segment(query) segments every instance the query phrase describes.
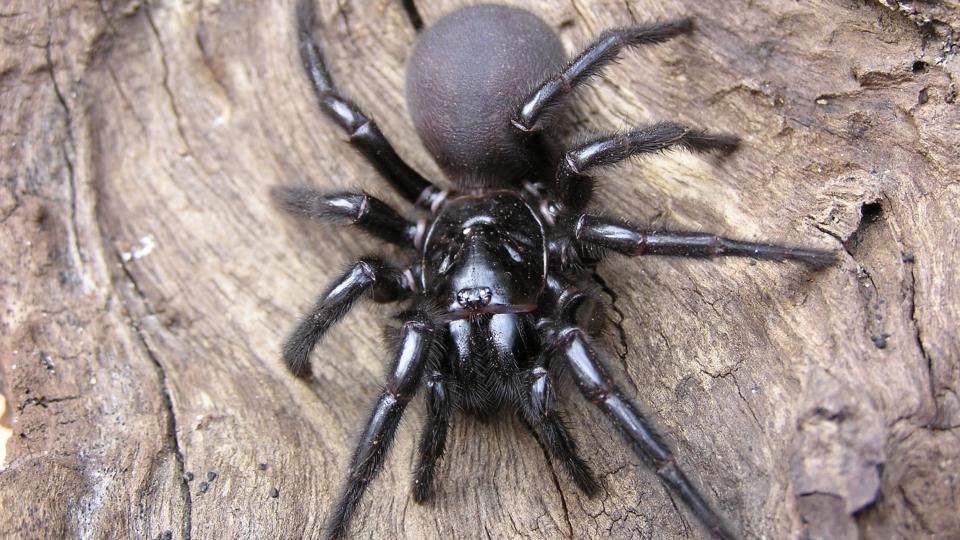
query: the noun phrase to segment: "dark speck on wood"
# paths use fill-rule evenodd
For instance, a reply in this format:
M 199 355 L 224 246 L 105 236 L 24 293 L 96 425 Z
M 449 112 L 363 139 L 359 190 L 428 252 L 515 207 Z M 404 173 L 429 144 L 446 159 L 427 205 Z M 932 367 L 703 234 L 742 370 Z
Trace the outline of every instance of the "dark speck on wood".
M 890 336 L 887 334 L 882 334 L 878 336 L 874 335 L 869 337 L 877 349 L 885 349 L 888 343 L 886 339 Z

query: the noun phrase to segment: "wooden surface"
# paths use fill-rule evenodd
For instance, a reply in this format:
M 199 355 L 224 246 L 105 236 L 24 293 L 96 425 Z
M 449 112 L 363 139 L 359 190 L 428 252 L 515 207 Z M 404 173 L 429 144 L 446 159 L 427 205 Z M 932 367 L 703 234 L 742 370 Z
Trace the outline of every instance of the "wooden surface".
M 0 367 L 13 432 L 0 482 L 0 537 L 287 538 L 316 535 L 344 476 L 349 452 L 382 380 L 386 353 L 379 336 L 390 311 L 362 305 L 334 330 L 315 356 L 316 383 L 306 385 L 287 374 L 277 359 L 281 343 L 300 312 L 345 264 L 366 252 L 401 256 L 349 231 L 295 223 L 270 205 L 269 186 L 306 179 L 323 187 L 364 188 L 405 208 L 317 111 L 295 55 L 291 2 L 10 0 L 0 8 L 0 220 L 0 281 L 2 288 Z M 697 17 L 696 34 L 632 53 L 576 99 L 569 134 L 669 119 L 743 135 L 743 149 L 727 160 L 674 153 L 625 165 L 602 175 L 601 206 L 644 223 L 843 250 L 838 264 L 824 271 L 750 261 L 612 260 L 601 268 L 612 309 L 610 331 L 604 340 L 612 369 L 652 416 L 707 494 L 746 538 L 955 538 L 960 536 L 960 349 L 956 326 L 960 319 L 957 80 L 960 15 L 956 2 L 833 1 L 701 2 L 693 0 L 518 2 L 551 23 L 570 52 L 607 27 L 683 14 Z M 512 419 L 485 426 L 458 419 L 439 476 L 438 497 L 427 507 L 411 503 L 410 468 L 423 404 L 412 406 L 385 470 L 364 501 L 354 529 L 359 538 L 704 538 L 690 516 L 580 398 L 563 399 L 581 446 L 605 485 L 598 498 L 585 499 Z M 404 67 L 416 35 L 398 1 L 328 1 L 320 4 L 320 34 L 335 78 L 380 124 L 405 158 L 433 179 L 441 176 L 419 144 L 404 109 Z M 444 0 L 418 6 L 427 25 L 466 1 Z

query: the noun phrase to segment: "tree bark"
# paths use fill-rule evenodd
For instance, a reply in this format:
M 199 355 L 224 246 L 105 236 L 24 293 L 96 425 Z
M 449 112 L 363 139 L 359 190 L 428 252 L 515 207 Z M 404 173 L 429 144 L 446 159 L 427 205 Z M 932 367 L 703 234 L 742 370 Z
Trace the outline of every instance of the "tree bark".
M 14 429 L 0 481 L 0 535 L 5 537 L 274 538 L 316 536 L 346 474 L 350 452 L 383 379 L 387 353 L 380 337 L 389 312 L 362 305 L 331 333 L 315 355 L 313 384 L 290 377 L 279 361 L 280 345 L 301 311 L 347 263 L 366 253 L 405 257 L 349 230 L 294 223 L 271 205 L 268 190 L 273 185 L 305 180 L 326 188 L 367 190 L 409 211 L 315 107 L 296 52 L 292 2 L 102 0 L 98 2 L 11 0 L 0 9 L 0 218 L 3 224 L 0 371 Z M 672 0 L 517 2 L 553 25 L 570 54 L 606 28 L 682 15 L 696 17 L 693 35 L 631 52 L 576 98 L 564 137 L 668 119 L 744 136 L 742 148 L 726 160 L 675 152 L 630 163 L 600 176 L 598 206 L 639 223 L 840 250 L 839 262 L 826 270 L 745 260 L 612 259 L 600 268 L 611 321 L 603 341 L 612 372 L 655 420 L 681 462 L 733 525 L 747 538 L 944 538 L 960 536 L 960 370 L 958 246 L 960 112 L 956 103 L 960 14 L 957 2 L 771 0 L 766 2 Z M 365 498 L 353 528 L 357 537 L 450 538 L 705 538 L 690 514 L 570 387 L 563 400 L 570 425 L 604 486 L 599 497 L 586 499 L 512 418 L 484 425 L 457 416 L 431 504 L 411 504 L 410 473 L 423 405 L 411 406 L 385 469 Z M 415 169 L 443 182 L 405 113 L 404 64 L 417 36 L 400 2 L 381 0 L 329 1 L 318 5 L 318 32 L 335 79 L 373 118 Z M 417 4 L 426 26 L 467 1 L 444 0 Z

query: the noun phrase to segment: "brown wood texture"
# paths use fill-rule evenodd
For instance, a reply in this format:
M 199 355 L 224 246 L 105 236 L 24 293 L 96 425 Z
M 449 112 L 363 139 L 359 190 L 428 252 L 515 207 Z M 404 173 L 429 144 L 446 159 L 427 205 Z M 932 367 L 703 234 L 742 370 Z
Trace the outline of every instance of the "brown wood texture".
M 345 475 L 349 453 L 383 378 L 386 352 L 380 336 L 391 311 L 363 304 L 336 328 L 315 355 L 316 383 L 303 383 L 287 374 L 277 358 L 283 338 L 316 293 L 348 262 L 368 252 L 405 257 L 349 230 L 295 223 L 270 205 L 269 186 L 305 179 L 323 187 L 365 189 L 406 208 L 315 107 L 296 55 L 292 1 L 11 0 L 0 7 L 0 197 L 1 369 L 13 432 L 0 482 L 0 537 L 287 538 L 316 536 Z M 629 53 L 591 87 L 578 92 L 565 136 L 668 119 L 743 135 L 743 148 L 727 160 L 670 152 L 603 173 L 597 205 L 641 223 L 842 250 L 839 263 L 823 271 L 745 260 L 612 259 L 601 267 L 612 324 L 603 342 L 611 369 L 655 420 L 684 466 L 746 538 L 957 538 L 960 534 L 960 280 L 957 273 L 960 112 L 956 103 L 960 14 L 956 2 L 770 0 L 765 2 L 672 0 L 517 2 L 550 22 L 570 53 L 607 27 L 686 14 L 697 18 L 696 34 Z M 387 465 L 362 505 L 353 530 L 358 538 L 705 538 L 705 532 L 610 430 L 603 416 L 569 392 L 563 401 L 578 441 L 605 485 L 598 498 L 584 498 L 513 419 L 482 425 L 458 417 L 440 471 L 436 501 L 422 507 L 412 502 L 410 469 L 423 408 L 418 400 L 407 414 Z M 318 30 L 335 78 L 379 123 L 404 157 L 432 179 L 441 176 L 418 141 L 404 108 L 404 64 L 416 37 L 400 2 L 384 0 L 321 1 Z M 466 0 L 420 2 L 428 25 Z

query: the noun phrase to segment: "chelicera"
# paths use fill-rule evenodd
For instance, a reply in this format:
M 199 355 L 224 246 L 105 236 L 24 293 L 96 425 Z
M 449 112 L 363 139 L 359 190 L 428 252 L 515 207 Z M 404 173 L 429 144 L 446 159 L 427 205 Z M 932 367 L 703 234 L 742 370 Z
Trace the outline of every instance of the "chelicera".
M 380 471 L 404 409 L 419 390 L 426 394 L 427 415 L 421 436 L 413 484 L 413 498 L 419 503 L 431 498 L 436 464 L 444 452 L 448 425 L 457 412 L 487 420 L 502 412 L 515 413 L 583 492 L 595 495 L 599 485 L 561 418 L 556 392 L 561 378 L 571 379 L 586 401 L 602 410 L 631 446 L 717 538 L 734 538 L 733 533 L 676 463 L 671 452 L 630 399 L 608 375 L 593 340 L 603 319 L 601 302 L 594 295 L 593 269 L 606 255 L 698 257 L 741 256 L 822 266 L 835 259 L 832 252 L 739 241 L 701 233 L 641 230 L 620 219 L 587 211 L 595 171 L 629 157 L 677 148 L 725 153 L 735 149 L 738 138 L 663 122 L 621 133 L 600 135 L 565 149 L 552 136 L 559 108 L 569 94 L 614 61 L 625 48 L 662 42 L 692 30 L 690 18 L 609 30 L 569 61 L 554 31 L 537 16 L 519 9 L 488 4 L 452 12 L 421 33 L 407 68 L 407 101 L 419 137 L 456 188 L 438 188 L 403 162 L 373 122 L 335 88 L 314 37 L 312 0 L 299 0 L 297 15 L 300 56 L 322 111 L 346 133 L 350 142 L 401 195 L 428 215 L 424 219 L 409 220 L 383 202 L 363 193 L 325 193 L 306 186 L 277 187 L 272 195 L 284 209 L 299 217 L 352 224 L 380 239 L 409 250 L 417 262 L 402 267 L 374 257 L 360 259 L 320 295 L 284 345 L 283 360 L 296 376 L 310 377 L 310 353 L 321 338 L 360 298 L 406 303 L 385 385 L 355 449 L 344 489 L 326 524 L 328 538 L 344 537 L 366 488 Z

